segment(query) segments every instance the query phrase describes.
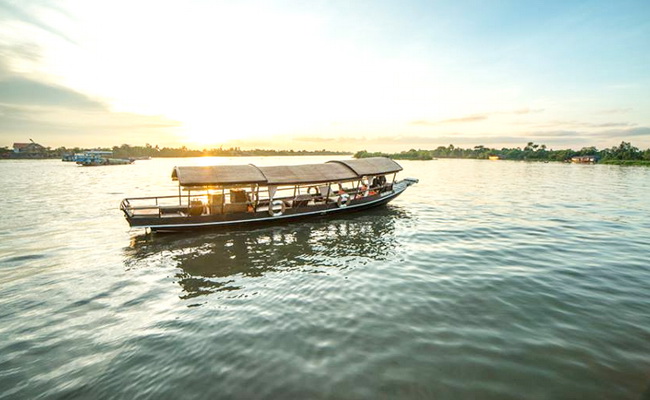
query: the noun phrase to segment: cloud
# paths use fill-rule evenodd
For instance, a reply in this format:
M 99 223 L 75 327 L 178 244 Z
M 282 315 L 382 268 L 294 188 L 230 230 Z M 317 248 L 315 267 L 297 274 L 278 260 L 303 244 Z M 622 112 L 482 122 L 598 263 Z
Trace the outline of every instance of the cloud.
M 596 123 L 573 121 L 552 121 L 547 123 L 536 125 L 539 127 L 545 127 L 549 128 L 556 127 L 589 128 L 598 128 L 629 127 L 633 127 L 637 125 L 629 122 L 610 122 Z
M 103 102 L 63 86 L 35 79 L 12 71 L 8 65 L 11 60 L 36 60 L 40 59 L 38 48 L 34 46 L 5 46 L 0 43 L 0 104 L 11 105 L 33 105 L 67 107 L 83 109 L 103 109 L 108 108 Z
M 43 141 L 52 141 L 53 136 L 70 138 L 85 139 L 93 135 L 127 135 L 131 137 L 144 133 L 162 133 L 171 128 L 179 127 L 180 123 L 160 116 L 150 116 L 128 113 L 117 113 L 102 109 L 94 109 L 78 110 L 61 107 L 52 107 L 12 105 L 13 106 L 0 105 L 0 138 L 16 138 L 26 135 L 41 135 Z
M 458 123 L 475 122 L 485 120 L 489 117 L 484 114 L 476 114 L 478 115 L 473 115 L 457 118 L 448 119 L 437 121 L 418 120 L 410 122 L 410 125 L 433 126 L 436 125 L 454 123 Z
M 607 137 L 635 137 L 650 136 L 650 127 L 637 127 L 637 128 L 614 130 L 609 130 L 598 132 L 592 136 Z
M 497 115 L 523 115 L 527 114 L 540 113 L 544 111 L 544 109 L 538 109 L 523 108 L 510 111 L 500 111 L 480 113 L 457 118 L 454 118 L 436 121 L 422 120 L 416 120 L 409 123 L 410 125 L 423 126 L 434 126 L 443 124 L 458 123 L 468 123 L 487 120 L 490 116 Z
M 60 30 L 55 28 L 34 16 L 39 14 L 33 10 L 27 10 L 13 5 L 5 1 L 0 1 L 0 14 L 2 17 L 0 20 L 9 20 L 18 21 L 38 28 L 52 35 L 60 38 L 72 44 L 77 44 L 70 37 Z M 69 15 L 60 9 L 51 5 L 44 7 L 43 3 L 38 5 L 38 6 L 46 8 L 48 12 L 54 11 L 55 12 L 70 18 Z
M 611 127 L 631 127 L 636 125 L 636 124 L 625 122 L 605 122 L 607 123 L 592 124 L 588 124 L 585 126 L 592 127 L 602 128 Z
M 535 109 L 523 108 L 521 109 L 515 110 L 511 112 L 504 112 L 501 114 L 509 114 L 509 113 L 518 115 L 527 114 L 540 113 L 545 111 L 545 109 Z
M 476 114 L 478 115 L 473 115 L 457 118 L 448 119 L 440 121 L 440 123 L 458 123 L 473 122 L 485 120 L 489 117 L 488 116 L 484 114 Z
M 62 144 L 83 146 L 112 145 L 115 137 L 124 136 L 144 142 L 155 142 L 153 138 L 173 142 L 173 131 L 180 123 L 161 116 L 151 116 L 128 113 L 120 113 L 112 112 L 106 103 L 66 87 L 20 75 L 10 70 L 5 63 L 6 59 L 0 59 L 0 143 L 10 143 L 31 137 L 45 145 L 55 147 Z M 33 47 L 14 47 L 0 46 L 0 55 L 14 57 L 38 57 Z
M 154 143 L 173 143 L 178 141 L 175 132 L 181 123 L 162 116 L 138 114 L 112 111 L 107 103 L 67 87 L 31 77 L 14 71 L 9 66 L 12 60 L 37 60 L 41 57 L 37 46 L 29 45 L 10 46 L 0 42 L 0 145 L 9 144 L 16 141 L 24 141 L 26 137 L 32 137 L 46 146 L 56 147 L 60 145 L 88 146 L 115 145 L 119 137 L 126 137 L 130 140 Z
M 438 125 L 438 122 L 434 121 L 420 120 L 415 120 L 417 121 L 412 121 L 408 124 L 413 125 L 430 126 L 434 125 Z
M 634 127 L 636 128 L 623 129 L 591 131 L 563 130 L 540 131 L 530 132 L 526 133 L 524 137 L 553 139 L 560 138 L 583 138 L 587 139 L 594 138 L 604 138 L 627 137 L 635 137 L 650 136 L 650 127 Z
M 88 109 L 100 109 L 106 107 L 102 103 L 70 89 L 63 87 L 21 77 L 11 77 L 0 81 L 0 103 L 9 104 L 37 105 L 46 106 L 59 106 Z
M 312 136 L 310 137 L 306 137 L 302 136 L 304 137 L 295 137 L 291 139 L 295 141 L 310 142 L 318 143 L 325 142 L 331 142 L 336 140 L 335 138 L 319 137 Z
M 22 61 L 27 61 L 33 63 L 37 63 L 42 59 L 39 46 L 31 44 L 9 44 L 0 42 L 0 79 L 6 79 L 16 75 L 16 74 L 12 72 L 8 65 L 11 61 L 17 60 Z
M 598 114 L 605 114 L 603 115 L 612 114 L 621 114 L 626 113 L 632 111 L 632 108 L 612 108 L 614 109 L 610 109 L 600 110 L 595 113 Z
M 577 131 L 561 130 L 552 130 L 550 131 L 541 131 L 529 132 L 525 134 L 526 137 L 541 138 L 548 138 L 569 137 L 575 137 L 583 135 L 582 133 Z
M 593 144 L 595 139 L 622 137 L 633 137 L 650 136 L 650 127 L 640 127 L 636 128 L 612 130 L 603 130 L 596 132 L 572 130 L 558 130 L 527 132 L 520 135 L 464 135 L 453 131 L 440 136 L 409 135 L 385 136 L 369 138 L 362 137 L 355 140 L 341 137 L 332 140 L 339 143 L 360 143 L 375 144 L 398 145 L 414 147 L 420 146 L 449 144 L 460 145 L 492 145 L 496 144 L 523 145 L 529 141 L 538 139 L 556 145 Z

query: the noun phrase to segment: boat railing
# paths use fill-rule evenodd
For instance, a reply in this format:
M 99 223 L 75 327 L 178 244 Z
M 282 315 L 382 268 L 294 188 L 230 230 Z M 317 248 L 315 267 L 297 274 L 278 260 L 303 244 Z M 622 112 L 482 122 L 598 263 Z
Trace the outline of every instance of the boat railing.
M 338 202 L 340 196 L 346 195 L 352 200 L 373 196 L 392 189 L 393 184 L 384 182 L 380 185 L 374 185 L 369 182 L 361 182 L 357 181 L 345 183 L 333 182 L 315 185 L 309 185 L 277 186 L 272 194 L 268 187 L 234 188 L 184 188 L 185 194 L 180 189 L 178 195 L 124 198 L 119 207 L 129 218 L 138 217 L 152 217 L 193 216 L 208 214 L 220 214 L 238 212 L 254 212 L 267 211 L 271 203 L 276 200 L 280 200 L 289 208 L 311 206 L 321 204 L 329 204 Z
M 140 216 L 161 216 L 167 211 L 174 211 L 179 212 L 182 210 L 187 209 L 187 205 L 182 204 L 182 197 L 172 195 L 170 196 L 161 196 L 139 197 L 127 198 L 123 199 L 120 205 L 120 209 L 124 211 L 129 217 Z

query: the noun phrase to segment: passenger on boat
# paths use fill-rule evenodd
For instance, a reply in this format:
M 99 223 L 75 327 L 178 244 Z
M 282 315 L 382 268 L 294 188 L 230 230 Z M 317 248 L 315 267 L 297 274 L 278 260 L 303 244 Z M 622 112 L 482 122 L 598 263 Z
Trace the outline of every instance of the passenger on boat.
M 372 187 L 380 187 L 386 184 L 386 177 L 383 175 L 382 175 L 374 177 L 372 183 Z
M 368 190 L 368 186 L 364 183 L 359 187 L 359 191 L 355 197 L 356 199 L 363 198 Z

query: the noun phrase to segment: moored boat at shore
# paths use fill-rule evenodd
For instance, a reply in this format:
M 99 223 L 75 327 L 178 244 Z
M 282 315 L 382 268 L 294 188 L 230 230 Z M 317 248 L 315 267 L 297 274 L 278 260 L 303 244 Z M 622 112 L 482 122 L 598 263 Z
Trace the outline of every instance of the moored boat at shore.
M 121 165 L 132 164 L 134 161 L 134 159 L 115 158 L 112 151 L 91 150 L 79 155 L 75 155 L 74 161 L 79 165 L 84 166 L 91 166 L 114 165 Z
M 70 154 L 65 154 L 63 155 L 61 160 L 64 162 L 76 162 L 76 160 L 79 155 L 72 153 Z
M 171 178 L 178 181 L 178 195 L 168 196 L 125 198 L 120 207 L 131 227 L 140 227 L 163 231 L 184 230 L 200 228 L 250 225 L 262 223 L 282 223 L 293 220 L 358 211 L 386 204 L 398 196 L 418 179 L 406 178 L 397 182 L 396 177 L 403 167 L 388 158 L 378 157 L 355 160 L 336 160 L 320 164 L 281 166 L 231 165 L 174 167 Z

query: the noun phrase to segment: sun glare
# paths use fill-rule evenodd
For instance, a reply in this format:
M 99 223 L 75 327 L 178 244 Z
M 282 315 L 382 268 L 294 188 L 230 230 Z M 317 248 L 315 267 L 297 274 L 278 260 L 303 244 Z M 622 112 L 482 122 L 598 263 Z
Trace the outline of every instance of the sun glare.
M 213 124 L 206 124 L 190 122 L 186 122 L 180 132 L 180 141 L 191 147 L 217 147 L 233 139 L 232 134 L 219 127 L 217 127 Z
M 183 122 L 183 127 L 180 131 L 180 135 L 179 140 L 188 146 L 193 147 L 218 147 L 232 141 L 250 139 L 255 137 L 264 135 L 267 128 L 259 124 L 255 124 L 250 122 L 239 122 L 235 119 L 225 117 L 212 114 L 206 115 L 192 115 L 181 119 Z

